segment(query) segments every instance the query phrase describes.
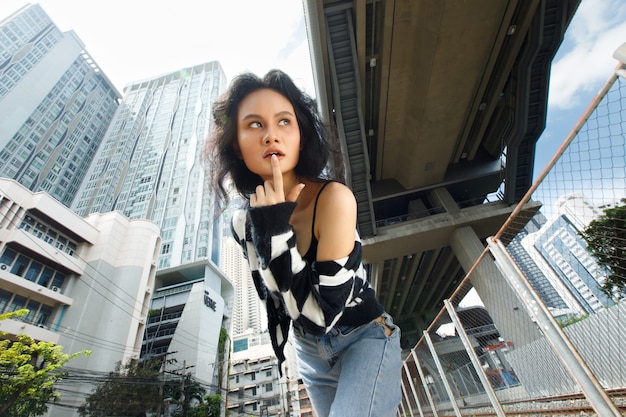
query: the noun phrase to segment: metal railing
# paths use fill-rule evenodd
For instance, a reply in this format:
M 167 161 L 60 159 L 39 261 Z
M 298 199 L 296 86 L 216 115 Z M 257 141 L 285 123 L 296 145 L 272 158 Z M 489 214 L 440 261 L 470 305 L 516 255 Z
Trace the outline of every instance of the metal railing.
M 614 54 L 619 64 L 582 115 L 552 159 L 496 235 L 487 239 L 487 246 L 482 253 L 476 253 L 464 279 L 404 361 L 402 381 L 403 399 L 397 416 L 469 416 L 542 415 L 560 410 L 562 415 L 620 416 L 626 412 L 626 301 L 624 289 L 618 282 L 626 282 L 624 253 L 626 242 L 626 163 L 626 47 L 625 43 Z M 459 246 L 465 250 L 461 242 L 479 239 L 470 228 L 458 231 Z M 523 208 L 530 202 L 543 204 L 540 211 L 532 217 Z

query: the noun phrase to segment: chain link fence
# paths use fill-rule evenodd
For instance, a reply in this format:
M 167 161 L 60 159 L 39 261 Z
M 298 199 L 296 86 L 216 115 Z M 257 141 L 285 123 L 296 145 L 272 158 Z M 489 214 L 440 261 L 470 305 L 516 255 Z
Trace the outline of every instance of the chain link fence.
M 496 235 L 488 239 L 486 249 L 474 256 L 475 261 L 454 294 L 404 361 L 402 382 L 403 399 L 398 416 L 491 416 L 544 415 L 613 416 L 626 415 L 626 260 L 626 77 L 626 47 L 625 43 L 614 54 L 619 64 L 588 107 L 545 169 Z M 458 231 L 461 238 L 473 239 L 472 230 Z

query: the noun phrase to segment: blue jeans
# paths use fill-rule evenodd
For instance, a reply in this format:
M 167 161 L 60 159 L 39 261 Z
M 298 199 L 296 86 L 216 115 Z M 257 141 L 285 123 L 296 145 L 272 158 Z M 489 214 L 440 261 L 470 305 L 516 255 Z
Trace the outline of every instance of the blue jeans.
M 386 313 L 376 320 L 357 327 L 347 326 L 336 326 L 328 333 L 322 336 L 316 336 L 304 333 L 298 326 L 294 327 L 294 337 L 300 374 L 318 417 L 395 417 L 401 398 L 401 366 L 400 329 L 394 324 L 392 318 Z

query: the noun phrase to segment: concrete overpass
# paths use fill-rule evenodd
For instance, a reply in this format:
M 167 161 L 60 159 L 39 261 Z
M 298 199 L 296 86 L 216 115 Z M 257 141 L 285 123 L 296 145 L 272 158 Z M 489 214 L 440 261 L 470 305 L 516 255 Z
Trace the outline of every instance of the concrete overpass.
M 317 98 L 326 116 L 336 124 L 345 160 L 346 178 L 358 200 L 358 227 L 364 242 L 364 257 L 380 300 L 402 328 L 404 348 L 413 346 L 464 276 L 470 246 L 484 245 L 484 238 L 496 232 L 532 183 L 535 145 L 545 126 L 550 65 L 580 0 L 304 0 Z M 528 204 L 528 211 L 538 210 L 539 204 Z

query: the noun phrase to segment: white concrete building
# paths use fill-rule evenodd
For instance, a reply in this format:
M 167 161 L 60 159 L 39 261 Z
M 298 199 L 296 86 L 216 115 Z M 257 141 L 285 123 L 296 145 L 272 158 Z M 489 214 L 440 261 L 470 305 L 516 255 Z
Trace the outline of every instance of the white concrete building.
M 33 193 L 14 180 L 0 178 L 0 312 L 11 312 L 25 307 L 30 313 L 20 319 L 0 321 L 0 330 L 12 334 L 25 333 L 38 340 L 50 341 L 63 346 L 66 354 L 88 349 L 93 352 L 89 357 L 81 356 L 71 361 L 71 367 L 94 372 L 108 372 L 114 370 L 116 362 L 139 357 L 149 306 L 150 297 L 155 285 L 157 250 L 160 244 L 159 229 L 153 222 L 145 220 L 130 220 L 118 212 L 91 215 L 83 219 L 44 192 Z M 62 398 L 62 403 L 72 406 L 80 405 L 83 399 L 73 396 Z M 56 414 L 53 406 L 50 415 L 69 415 L 68 408 L 62 409 Z M 92 387 L 89 383 L 81 392 L 89 392 Z M 80 392 L 82 387 L 76 384 L 71 389 Z
M 218 387 L 218 348 L 220 328 L 229 331 L 234 292 L 231 282 L 219 269 L 222 225 L 214 207 L 214 194 L 205 172 L 205 141 L 210 129 L 212 106 L 217 97 L 225 88 L 225 76 L 219 62 L 213 61 L 152 78 L 131 83 L 124 88 L 124 96 L 72 206 L 79 215 L 117 210 L 132 219 L 151 219 L 161 228 L 161 244 L 158 250 L 156 266 L 158 270 L 149 323 L 142 347 L 141 357 L 151 358 L 166 354 L 180 365 L 185 364 L 194 378 L 214 388 Z

